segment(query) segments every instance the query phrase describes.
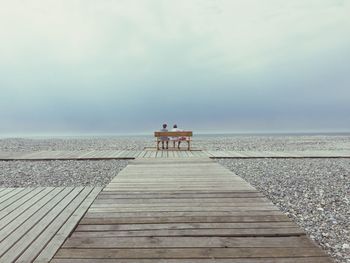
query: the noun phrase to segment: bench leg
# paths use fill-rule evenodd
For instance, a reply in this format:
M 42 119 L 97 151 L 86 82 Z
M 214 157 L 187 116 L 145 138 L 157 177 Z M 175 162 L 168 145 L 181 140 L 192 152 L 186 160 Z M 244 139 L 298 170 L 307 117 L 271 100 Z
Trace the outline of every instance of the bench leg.
M 190 150 L 190 141 L 188 141 L 188 150 Z
M 157 141 L 157 150 L 159 150 L 159 145 L 160 141 Z

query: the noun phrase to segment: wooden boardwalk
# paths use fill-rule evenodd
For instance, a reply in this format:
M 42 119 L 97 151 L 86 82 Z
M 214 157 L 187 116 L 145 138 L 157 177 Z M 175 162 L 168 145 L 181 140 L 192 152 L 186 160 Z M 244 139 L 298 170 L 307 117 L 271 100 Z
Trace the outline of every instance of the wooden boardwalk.
M 49 262 L 53 256 L 72 231 L 101 190 L 100 187 L 40 187 L 36 188 L 0 188 L 0 263 L 19 262 Z
M 165 159 L 141 158 L 130 162 L 97 197 L 75 230 L 54 256 L 52 262 L 59 263 L 77 262 L 84 263 L 110 263 L 114 262 L 125 263 L 207 263 L 211 262 L 226 263 L 323 263 L 332 262 L 319 248 L 314 245 L 297 226 L 258 191 L 238 176 L 206 157 L 207 158 L 169 158 Z
M 219 158 L 240 158 L 244 159 L 261 158 L 350 158 L 350 150 L 308 151 L 203 151 L 199 150 L 189 151 L 167 150 L 162 151 L 150 150 L 103 150 L 105 151 L 97 150 L 92 150 L 90 151 L 44 151 L 22 152 L 0 152 L 0 160 L 81 160 L 124 159 L 128 160 L 138 158 L 196 158 L 200 157 Z

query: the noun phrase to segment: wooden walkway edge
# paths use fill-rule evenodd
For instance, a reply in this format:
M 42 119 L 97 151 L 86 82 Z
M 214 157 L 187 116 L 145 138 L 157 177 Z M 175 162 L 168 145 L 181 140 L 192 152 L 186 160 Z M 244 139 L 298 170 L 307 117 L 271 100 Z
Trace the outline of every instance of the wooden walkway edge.
M 0 188 L 0 263 L 19 262 L 49 262 L 53 256 L 67 238 L 101 190 L 101 187 L 40 187 L 36 188 Z
M 319 247 L 306 237 L 304 232 L 251 185 L 222 166 L 207 158 L 169 158 L 165 159 L 141 158 L 133 161 L 112 180 L 98 195 L 72 234 L 57 252 L 51 262 L 60 263 L 74 262 L 87 263 L 95 262 L 144 263 L 158 262 L 167 263 L 206 263 L 211 262 L 232 263 L 324 263 L 332 262 Z

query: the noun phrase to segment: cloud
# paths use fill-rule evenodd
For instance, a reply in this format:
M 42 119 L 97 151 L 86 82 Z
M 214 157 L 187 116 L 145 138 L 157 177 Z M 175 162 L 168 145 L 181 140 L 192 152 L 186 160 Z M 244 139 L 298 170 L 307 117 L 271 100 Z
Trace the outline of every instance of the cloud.
M 349 80 L 347 76 L 350 40 L 348 35 L 350 6 L 349 1 L 324 0 L 291 1 L 229 0 L 151 0 L 55 1 L 14 1 L 4 1 L 0 10 L 0 82 L 1 96 L 0 115 L 6 124 L 6 128 L 32 126 L 41 128 L 84 130 L 96 128 L 115 131 L 122 129 L 128 130 L 155 125 L 161 119 L 182 119 L 186 123 L 197 122 L 199 128 L 210 128 L 210 123 L 229 127 L 233 119 L 241 121 L 243 127 L 265 127 L 276 122 L 276 115 L 290 119 L 300 119 L 301 111 L 305 111 L 305 117 L 315 121 L 301 125 L 320 127 L 319 122 L 306 112 L 322 112 L 324 106 L 335 109 L 327 118 L 331 126 L 331 119 L 345 120 L 340 111 L 348 110 L 346 99 L 350 95 L 348 90 Z M 114 117 L 121 126 L 109 124 Z M 261 118 L 267 123 L 261 125 Z M 290 127 L 296 124 L 291 121 Z M 297 111 L 291 107 L 302 109 Z

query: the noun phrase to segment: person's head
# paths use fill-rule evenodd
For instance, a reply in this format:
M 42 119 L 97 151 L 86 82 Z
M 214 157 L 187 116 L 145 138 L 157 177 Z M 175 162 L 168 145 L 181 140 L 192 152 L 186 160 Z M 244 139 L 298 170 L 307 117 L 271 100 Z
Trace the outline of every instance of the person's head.
M 163 125 L 164 130 L 167 126 L 167 124 L 163 124 Z
M 173 128 L 177 128 L 177 124 L 175 124 L 174 123 Z

